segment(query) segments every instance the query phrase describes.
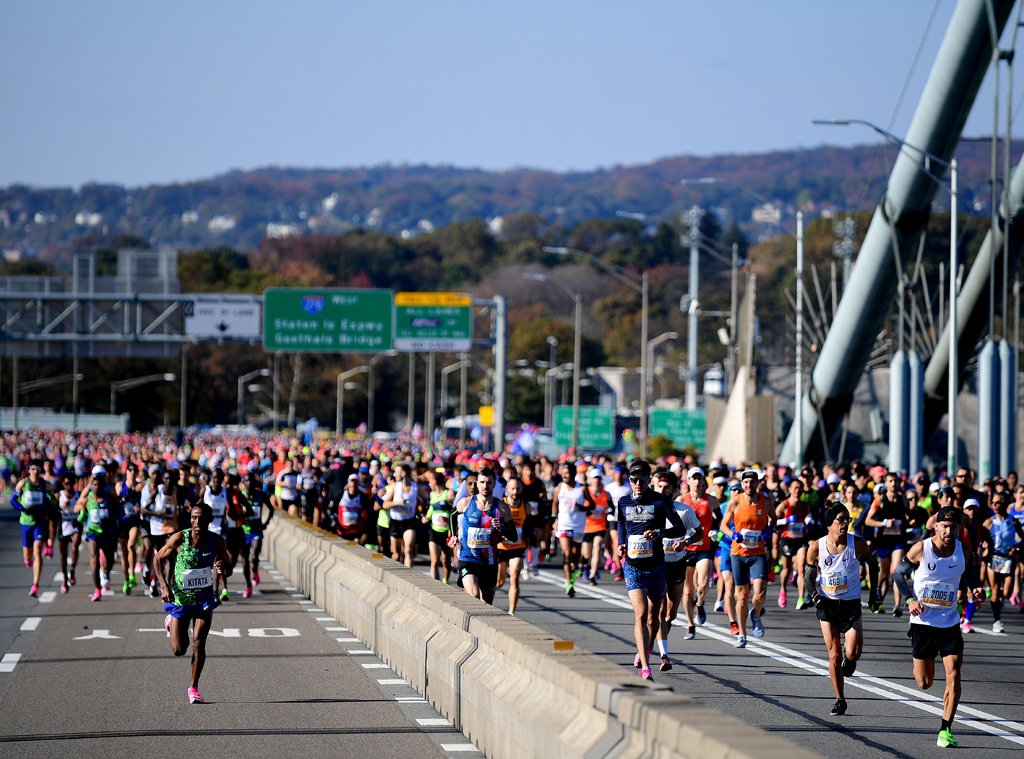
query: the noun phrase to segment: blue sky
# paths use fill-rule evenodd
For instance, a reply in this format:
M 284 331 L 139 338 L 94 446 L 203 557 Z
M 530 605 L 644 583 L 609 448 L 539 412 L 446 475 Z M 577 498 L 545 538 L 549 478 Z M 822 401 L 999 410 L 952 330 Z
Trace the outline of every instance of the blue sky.
M 93 180 L 134 186 L 206 178 L 226 171 L 270 166 L 331 168 L 412 163 L 500 169 L 527 167 L 566 171 L 644 163 L 668 156 L 759 152 L 827 144 L 848 145 L 878 142 L 868 129 L 811 127 L 810 118 L 863 118 L 904 135 L 955 5 L 954 0 L 775 0 L 610 2 L 605 0 L 383 0 L 358 2 L 318 0 L 123 1 L 5 0 L 0 5 L 0 69 L 4 75 L 0 130 L 0 186 L 21 182 L 40 187 L 73 186 Z M 991 133 L 993 95 L 988 76 L 964 135 Z

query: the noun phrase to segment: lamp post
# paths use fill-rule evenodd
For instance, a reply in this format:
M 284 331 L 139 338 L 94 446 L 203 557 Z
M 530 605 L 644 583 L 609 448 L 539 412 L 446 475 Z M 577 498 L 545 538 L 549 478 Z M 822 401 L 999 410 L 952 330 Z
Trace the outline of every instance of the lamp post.
M 449 406 L 448 389 L 448 375 L 452 372 L 461 369 L 463 365 L 463 360 L 461 356 L 459 361 L 448 366 L 442 368 L 441 373 L 440 400 L 446 410 Z
M 178 377 L 173 373 L 163 373 L 125 380 L 111 382 L 110 407 L 110 412 L 112 415 L 116 413 L 116 397 L 118 392 L 143 385 L 161 381 L 174 382 Z
M 243 375 L 238 378 L 237 385 L 237 423 L 240 427 L 244 422 L 244 389 L 247 382 L 256 377 L 269 377 L 272 373 L 269 368 L 262 368 Z
M 679 335 L 677 331 L 666 332 L 651 340 L 646 346 L 647 356 L 647 368 L 643 380 L 647 387 L 648 398 L 653 391 L 653 375 L 654 351 L 657 346 L 665 342 L 678 339 Z
M 581 350 L 582 314 L 582 296 L 568 287 L 552 279 L 547 275 L 540 273 L 523 273 L 524 278 L 536 281 L 546 281 L 555 283 L 574 300 L 574 347 L 573 370 L 572 421 L 572 449 L 574 454 L 578 454 L 578 446 L 579 438 L 578 434 L 579 420 L 580 393 Z
M 947 443 L 947 472 L 955 472 L 957 468 L 957 411 L 956 404 L 959 387 L 958 364 L 958 337 L 957 280 L 958 261 L 957 244 L 958 231 L 957 216 L 958 179 L 957 160 L 953 158 L 947 161 L 926 150 L 906 142 L 872 122 L 860 119 L 811 120 L 813 125 L 831 125 L 840 126 L 859 125 L 868 127 L 885 138 L 898 144 L 901 149 L 906 148 L 920 154 L 924 160 L 921 170 L 939 186 L 947 190 L 951 195 L 949 305 L 948 408 L 947 413 L 948 438 Z M 930 170 L 930 160 L 950 169 L 950 183 L 949 186 Z
M 557 365 L 557 349 L 559 342 L 557 338 L 553 336 L 548 336 L 547 341 L 549 348 L 549 362 L 548 371 L 545 376 L 546 426 L 550 428 L 554 427 L 553 414 L 553 408 L 555 404 L 555 397 L 554 378 L 550 375 L 551 370 Z
M 375 363 L 385 357 L 392 357 L 398 355 L 398 350 L 391 349 L 377 353 L 370 360 L 367 365 L 368 369 L 367 387 L 368 407 L 367 434 L 372 436 L 374 429 L 375 397 L 374 368 Z
M 641 367 L 641 377 L 646 377 L 647 373 L 646 347 L 648 340 L 649 314 L 648 303 L 649 288 L 647 271 L 645 271 L 639 276 L 611 263 L 605 261 L 590 253 L 566 247 L 544 247 L 542 251 L 559 255 L 572 255 L 588 259 L 607 271 L 612 276 L 635 291 L 640 293 L 642 298 L 640 355 Z M 647 408 L 648 403 L 646 382 L 640 381 L 640 421 L 641 457 L 647 458 L 647 433 L 648 429 Z
M 362 365 L 346 371 L 342 372 L 337 375 L 336 436 L 339 440 L 343 437 L 344 432 L 343 423 L 344 394 L 345 385 L 345 381 L 354 376 L 361 373 L 369 373 L 369 365 Z

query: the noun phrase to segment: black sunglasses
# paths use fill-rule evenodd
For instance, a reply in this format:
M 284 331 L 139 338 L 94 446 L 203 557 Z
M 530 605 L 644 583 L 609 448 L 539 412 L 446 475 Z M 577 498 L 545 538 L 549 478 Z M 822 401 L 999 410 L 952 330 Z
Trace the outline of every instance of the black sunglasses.
M 629 479 L 630 482 L 636 484 L 645 483 L 649 482 L 649 477 L 638 477 L 630 476 Z

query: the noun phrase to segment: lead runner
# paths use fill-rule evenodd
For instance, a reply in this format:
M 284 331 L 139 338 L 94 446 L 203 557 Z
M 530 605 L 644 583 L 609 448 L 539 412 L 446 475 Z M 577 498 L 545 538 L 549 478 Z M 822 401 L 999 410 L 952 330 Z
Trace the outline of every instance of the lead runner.
M 212 612 L 219 604 L 215 591 L 215 576 L 228 577 L 231 573 L 231 563 L 224 539 L 208 530 L 213 518 L 213 511 L 207 503 L 194 505 L 190 512 L 191 529 L 173 533 L 158 553 L 154 565 L 158 568 L 157 577 L 167 613 L 164 624 L 170 635 L 171 649 L 175 656 L 182 656 L 187 652 L 189 644 L 189 623 L 192 622 L 192 679 L 187 694 L 190 703 L 206 703 L 197 689 L 206 658 L 206 643 L 212 623 Z M 175 556 L 173 582 L 169 586 L 163 572 L 164 562 Z

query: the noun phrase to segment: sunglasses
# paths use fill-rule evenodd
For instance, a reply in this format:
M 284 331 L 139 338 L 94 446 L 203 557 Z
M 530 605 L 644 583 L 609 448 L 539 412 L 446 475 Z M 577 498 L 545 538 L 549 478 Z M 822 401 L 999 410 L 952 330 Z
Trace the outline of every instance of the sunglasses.
M 649 477 L 637 477 L 631 476 L 628 478 L 631 483 L 636 484 L 646 483 L 649 482 Z

